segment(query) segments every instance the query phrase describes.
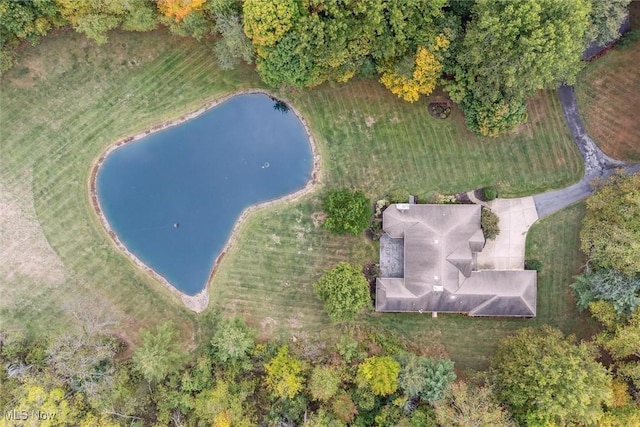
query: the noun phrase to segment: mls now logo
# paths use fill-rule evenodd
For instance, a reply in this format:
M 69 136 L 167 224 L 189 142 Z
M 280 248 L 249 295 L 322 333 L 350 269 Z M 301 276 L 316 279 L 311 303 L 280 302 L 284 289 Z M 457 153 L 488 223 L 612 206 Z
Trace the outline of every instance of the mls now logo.
M 33 411 L 23 410 L 11 410 L 9 411 L 4 411 L 3 416 L 5 420 L 10 421 L 26 421 L 30 419 L 40 420 L 38 421 L 52 420 L 56 418 L 57 414 L 53 412 L 46 412 L 37 410 Z

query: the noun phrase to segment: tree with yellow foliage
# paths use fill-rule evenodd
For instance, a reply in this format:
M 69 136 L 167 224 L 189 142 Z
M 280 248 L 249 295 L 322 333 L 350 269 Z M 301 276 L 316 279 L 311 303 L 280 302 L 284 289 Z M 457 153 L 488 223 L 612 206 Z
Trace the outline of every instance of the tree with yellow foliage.
M 244 31 L 256 48 L 259 55 L 264 57 L 267 53 L 263 48 L 275 46 L 277 42 L 281 40 L 285 33 L 290 30 L 293 25 L 298 14 L 298 8 L 297 3 L 293 0 L 246 0 L 243 4 Z
M 205 2 L 207 0 L 158 0 L 157 6 L 159 11 L 165 16 L 173 19 L 178 22 L 184 19 L 187 15 L 193 11 L 199 10 Z
M 407 61 L 402 61 L 385 68 L 379 81 L 392 92 L 408 102 L 414 102 L 418 100 L 421 95 L 429 95 L 434 89 L 438 78 L 442 70 L 443 66 L 439 59 L 427 48 L 422 46 L 418 48 L 415 56 L 408 67 Z M 449 41 L 442 33 L 436 37 L 432 51 L 445 50 L 449 45 Z M 409 68 L 413 68 L 410 74 L 405 71 Z
M 304 381 L 302 374 L 304 368 L 302 362 L 289 354 L 288 347 L 285 345 L 280 347 L 276 356 L 264 365 L 267 374 L 266 379 L 267 387 L 278 397 L 292 399 L 303 389 Z

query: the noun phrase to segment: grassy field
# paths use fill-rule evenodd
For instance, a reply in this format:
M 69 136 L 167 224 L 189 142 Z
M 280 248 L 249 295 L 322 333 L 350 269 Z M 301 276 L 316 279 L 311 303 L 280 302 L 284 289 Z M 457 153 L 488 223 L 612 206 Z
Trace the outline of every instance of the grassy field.
M 589 134 L 607 154 L 615 158 L 631 161 L 640 161 L 640 121 L 636 115 L 640 109 L 640 69 L 638 65 L 640 61 L 640 39 L 631 46 L 625 49 L 615 48 L 605 54 L 588 65 L 579 76 L 576 88 L 576 94 L 579 108 Z M 636 28 L 640 27 L 637 23 Z
M 143 34 L 111 33 L 109 44 L 101 48 L 68 31 L 48 38 L 37 47 L 24 49 L 15 68 L 1 79 L 0 131 L 1 135 L 0 177 L 10 209 L 3 209 L 3 230 L 17 218 L 25 218 L 22 244 L 6 256 L 14 258 L 0 270 L 0 325 L 26 325 L 35 332 L 66 327 L 70 318 L 63 307 L 71 301 L 99 301 L 120 323 L 119 330 L 134 341 L 139 329 L 169 318 L 183 327 L 185 340 L 207 327 L 203 317 L 187 312 L 173 296 L 139 270 L 114 248 L 91 209 L 86 188 L 92 163 L 111 142 L 191 111 L 211 100 L 238 89 L 263 86 L 248 66 L 226 73 L 215 67 L 210 44 L 172 37 L 162 32 Z M 543 93 L 530 104 L 530 123 L 500 139 L 479 139 L 465 130 L 461 113 L 455 107 L 449 120 L 432 119 L 426 111 L 427 100 L 414 104 L 401 102 L 375 82 L 355 82 L 344 85 L 325 85 L 310 91 L 283 90 L 279 93 L 291 101 L 308 119 L 322 158 L 321 187 L 343 185 L 361 188 L 374 198 L 394 187 L 404 187 L 419 195 L 467 190 L 491 183 L 497 184 L 503 195 L 520 195 L 577 182 L 582 172 L 581 161 L 564 124 L 555 93 Z M 323 270 L 344 259 L 357 264 L 377 260 L 377 246 L 363 237 L 334 237 L 318 227 L 319 192 L 292 204 L 271 206 L 252 215 L 240 228 L 237 241 L 222 262 L 213 282 L 211 312 L 219 310 L 226 314 L 242 314 L 266 336 L 283 332 L 305 337 L 333 329 L 310 287 Z M 418 338 L 421 346 L 445 349 L 463 367 L 482 367 L 496 339 L 525 324 L 551 322 L 571 331 L 574 315 L 570 301 L 559 305 L 558 296 L 576 270 L 577 222 L 580 212 L 574 209 L 544 221 L 540 226 L 548 239 L 564 236 L 557 244 L 535 249 L 548 267 L 553 259 L 567 259 L 566 264 L 551 267 L 559 273 L 543 279 L 550 289 L 548 308 L 541 295 L 537 321 L 505 321 L 446 316 L 434 321 L 417 316 L 367 316 L 366 324 Z M 36 276 L 33 269 L 18 269 L 17 265 L 40 265 Z M 574 230 L 573 240 L 562 234 Z

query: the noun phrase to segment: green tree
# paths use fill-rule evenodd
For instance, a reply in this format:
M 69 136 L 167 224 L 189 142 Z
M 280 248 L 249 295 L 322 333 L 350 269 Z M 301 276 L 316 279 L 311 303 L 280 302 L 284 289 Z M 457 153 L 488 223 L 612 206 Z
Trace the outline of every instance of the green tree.
M 122 29 L 126 31 L 135 31 L 142 32 L 154 30 L 158 27 L 160 20 L 160 16 L 153 0 L 131 0 L 126 13 L 123 18 Z
M 472 10 L 472 18 L 467 26 L 464 38 L 456 56 L 455 79 L 446 84 L 452 98 L 459 102 L 465 113 L 465 120 L 470 129 L 482 135 L 492 136 L 512 128 L 526 120 L 526 99 L 540 89 L 553 88 L 562 83 L 573 83 L 582 65 L 581 60 L 590 7 L 588 0 L 557 1 L 553 0 L 500 1 L 478 0 Z
M 289 354 L 287 345 L 280 347 L 276 356 L 265 364 L 266 376 L 266 384 L 269 389 L 276 397 L 286 399 L 293 399 L 304 388 L 304 380 L 303 373 L 304 367 L 302 362 Z
M 632 175 L 614 174 L 608 179 L 599 183 L 594 194 L 587 199 L 587 212 L 583 220 L 581 234 L 581 248 L 593 263 L 599 266 L 618 270 L 629 276 L 640 273 L 640 190 L 640 174 Z
M 407 398 L 411 399 L 418 398 L 431 404 L 433 404 L 442 398 L 445 391 L 456 378 L 453 361 L 446 359 L 436 359 L 417 356 L 411 353 L 405 353 L 399 357 L 401 368 L 398 381 L 399 386 L 404 392 Z
M 628 6 L 632 0 L 611 0 L 605 1 L 595 0 L 591 0 L 590 25 L 585 36 L 588 43 L 593 41 L 601 45 L 605 45 L 610 42 L 616 40 L 620 35 L 619 30 L 622 23 L 629 13 Z
M 119 26 L 122 22 L 130 6 L 127 0 L 54 0 L 61 14 L 71 25 L 77 32 L 85 34 L 89 38 L 99 44 L 103 44 L 107 42 L 107 32 Z
M 325 271 L 323 275 L 314 285 L 314 289 L 318 298 L 324 302 L 326 311 L 332 321 L 336 322 L 340 321 L 351 320 L 367 306 L 370 304 L 369 287 L 368 282 L 360 270 L 356 267 L 344 262 L 340 262 L 334 269 Z
M 328 216 L 323 224 L 324 227 L 333 232 L 340 234 L 351 233 L 349 234 L 357 235 L 363 232 L 368 227 L 373 211 L 370 201 L 361 190 L 352 191 L 345 189 L 330 190 L 323 198 L 323 208 Z
M 576 277 L 576 282 L 571 285 L 577 298 L 577 305 L 580 310 L 586 309 L 592 301 L 601 300 L 612 303 L 618 313 L 623 315 L 628 316 L 640 305 L 640 274 L 632 276 L 627 276 L 620 272 L 610 269 L 599 269 L 595 270 L 587 269 L 584 273 Z
M 463 382 L 459 382 L 454 384 L 447 390 L 443 399 L 435 403 L 435 413 L 439 424 L 443 426 L 456 427 L 482 427 L 486 426 L 499 427 L 515 427 L 515 423 L 510 420 L 508 412 L 494 401 L 491 389 L 486 387 L 477 387 Z
M 217 329 L 211 341 L 212 353 L 213 358 L 221 364 L 235 364 L 247 360 L 255 345 L 256 332 L 245 324 L 241 318 L 237 318 L 230 320 L 223 320 L 218 324 Z
M 163 379 L 169 374 L 178 370 L 181 366 L 185 356 L 181 348 L 181 344 L 177 336 L 176 330 L 171 322 L 166 322 L 158 326 L 154 334 L 149 330 L 145 330 L 142 335 L 142 343 L 139 347 L 135 349 L 132 360 L 138 370 L 149 382 L 154 383 Z
M 400 364 L 392 358 L 388 356 L 373 356 L 364 360 L 358 367 L 356 381 L 360 387 L 370 389 L 376 396 L 386 396 L 391 394 L 398 389 L 398 379 L 400 371 Z
M 312 398 L 319 401 L 326 402 L 330 400 L 339 390 L 342 381 L 340 376 L 340 372 L 330 366 L 324 366 L 320 365 L 313 368 L 308 385 L 309 392 Z
M 596 423 L 603 413 L 602 406 L 611 402 L 611 378 L 605 368 L 595 360 L 596 353 L 593 348 L 584 343 L 576 344 L 572 337 L 564 337 L 562 332 L 549 326 L 538 328 L 523 328 L 513 335 L 503 339 L 490 363 L 490 373 L 499 398 L 511 407 L 512 413 L 521 424 L 531 426 L 562 425 L 591 425 Z
M 215 15 L 215 29 L 220 36 L 214 47 L 214 52 L 218 65 L 225 70 L 234 68 L 241 59 L 248 64 L 253 63 L 254 53 L 253 46 L 244 33 L 240 16 L 234 13 L 230 12 L 228 13 L 219 13 Z

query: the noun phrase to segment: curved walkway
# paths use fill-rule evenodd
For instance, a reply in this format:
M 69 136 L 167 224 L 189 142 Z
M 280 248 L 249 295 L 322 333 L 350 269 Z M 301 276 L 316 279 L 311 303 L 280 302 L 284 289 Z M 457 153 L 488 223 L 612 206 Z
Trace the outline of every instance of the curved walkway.
M 589 136 L 585 130 L 579 115 L 573 86 L 561 86 L 558 90 L 560 100 L 567 125 L 574 141 L 582 155 L 585 166 L 585 173 L 582 179 L 577 183 L 565 188 L 535 195 L 533 197 L 539 218 L 545 217 L 589 196 L 594 192 L 590 184 L 596 178 L 605 178 L 609 176 L 617 169 L 622 169 L 630 173 L 640 173 L 640 164 L 629 164 L 609 157 L 601 150 Z

